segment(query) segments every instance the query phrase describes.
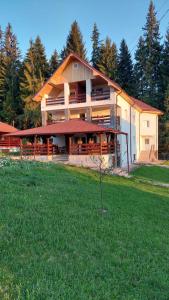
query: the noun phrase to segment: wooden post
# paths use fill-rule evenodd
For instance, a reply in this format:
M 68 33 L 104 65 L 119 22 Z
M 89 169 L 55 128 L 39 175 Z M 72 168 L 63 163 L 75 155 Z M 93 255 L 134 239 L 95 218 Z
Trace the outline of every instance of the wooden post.
M 47 156 L 49 156 L 49 138 L 47 138 Z
M 100 136 L 100 155 L 102 155 L 102 134 L 98 135 Z
M 22 138 L 20 138 L 20 154 L 21 160 L 23 158 L 22 156 L 23 154 L 23 153 L 22 149 L 23 151 L 22 146 Z
M 34 159 L 35 161 L 36 151 L 36 136 L 34 136 L 33 150 Z
M 71 144 L 72 140 L 71 142 L 71 136 L 69 136 L 69 156 L 71 153 Z
M 128 174 L 130 170 L 129 167 L 129 157 L 128 144 L 128 134 L 126 134 L 126 139 L 127 153 L 127 162 Z
M 115 166 L 113 167 L 117 168 L 117 135 L 115 132 L 114 137 L 114 148 L 115 152 L 114 150 L 115 156 Z

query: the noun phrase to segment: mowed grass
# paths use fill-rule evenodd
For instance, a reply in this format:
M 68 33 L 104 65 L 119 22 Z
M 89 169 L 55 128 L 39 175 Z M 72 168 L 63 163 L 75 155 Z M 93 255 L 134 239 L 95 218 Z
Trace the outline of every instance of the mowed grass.
M 169 168 L 162 167 L 156 166 L 141 166 L 133 171 L 133 176 L 134 174 L 137 178 L 138 177 L 151 180 L 154 181 L 165 183 L 168 183 L 169 185 Z
M 104 177 L 103 192 L 104 213 L 100 211 L 101 206 L 99 188 L 98 174 L 92 171 L 58 165 L 41 163 L 18 162 L 13 166 L 7 166 L 0 169 L 0 299 L 36 299 L 92 300 L 96 299 L 103 300 L 122 299 L 127 300 L 168 299 L 169 295 L 169 195 L 168 190 L 141 183 L 137 183 L 133 180 L 114 177 Z

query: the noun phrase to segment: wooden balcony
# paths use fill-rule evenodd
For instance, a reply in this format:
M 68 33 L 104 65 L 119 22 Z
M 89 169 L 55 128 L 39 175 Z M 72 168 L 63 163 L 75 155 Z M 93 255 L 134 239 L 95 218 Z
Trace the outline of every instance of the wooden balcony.
M 85 93 L 81 93 L 83 94 L 73 95 L 69 96 L 69 104 L 83 103 L 86 102 L 86 94 Z
M 54 97 L 48 98 L 46 100 L 46 106 L 57 105 L 64 105 L 64 97 L 62 96 L 63 97 L 52 98 Z
M 106 126 L 110 126 L 111 121 L 110 119 L 110 115 L 100 116 L 102 115 L 96 115 L 98 116 L 93 116 L 92 118 L 92 122 L 98 125 L 104 126 L 108 127 Z
M 80 144 L 71 144 L 70 151 L 69 155 L 70 154 L 75 155 L 93 155 L 110 154 L 114 154 L 115 152 L 115 144 L 112 142 L 108 142 L 110 143 L 103 143 L 101 146 L 100 143 L 96 143 Z M 118 144 L 117 144 L 117 150 L 119 153 L 120 149 L 120 145 Z
M 62 118 L 63 119 L 51 120 L 47 120 L 47 125 L 56 124 L 60 122 L 64 122 L 66 120 Z
M 109 100 L 110 98 L 110 89 L 107 90 L 94 92 L 91 93 L 91 99 L 92 101 L 96 101 Z

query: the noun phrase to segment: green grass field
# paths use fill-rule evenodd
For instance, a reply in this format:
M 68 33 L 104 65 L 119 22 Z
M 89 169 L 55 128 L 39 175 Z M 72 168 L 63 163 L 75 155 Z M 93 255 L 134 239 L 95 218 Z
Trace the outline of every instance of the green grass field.
M 0 299 L 44 300 L 48 299 L 81 300 L 111 300 L 116 299 L 123 300 L 169 299 L 169 270 L 168 266 L 169 256 L 169 196 L 168 189 L 164 188 L 154 187 L 148 184 L 138 183 L 133 180 L 115 177 L 104 177 L 103 192 L 104 213 L 100 211 L 101 206 L 98 174 L 92 171 L 70 167 L 64 167 L 60 165 L 23 162 L 13 163 L 0 168 L 0 278 Z
M 141 178 L 146 179 L 163 183 L 168 183 L 169 185 L 169 169 L 163 167 L 153 166 L 142 166 L 134 170 L 133 175 Z

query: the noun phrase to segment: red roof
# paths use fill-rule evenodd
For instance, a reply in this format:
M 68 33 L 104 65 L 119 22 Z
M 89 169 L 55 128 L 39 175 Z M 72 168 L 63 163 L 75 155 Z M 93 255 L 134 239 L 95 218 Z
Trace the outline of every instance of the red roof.
M 75 120 L 63 121 L 65 122 L 59 122 L 55 124 L 25 130 L 18 131 L 8 135 L 13 136 L 27 136 L 40 135 L 38 136 L 47 135 L 64 135 L 68 134 L 85 133 L 101 133 L 105 132 L 112 131 L 112 130 L 106 128 L 92 123 L 77 119 L 73 119 Z M 117 132 L 119 131 L 115 131 L 113 132 Z
M 16 128 L 6 123 L 0 122 L 0 133 L 10 133 L 15 132 L 18 130 Z
M 143 112 L 147 112 L 154 113 L 162 115 L 163 113 L 159 110 L 155 108 L 150 105 L 149 105 L 142 101 L 134 98 L 132 96 L 131 98 L 134 102 L 134 107 L 135 105 L 137 109 L 138 108 Z

